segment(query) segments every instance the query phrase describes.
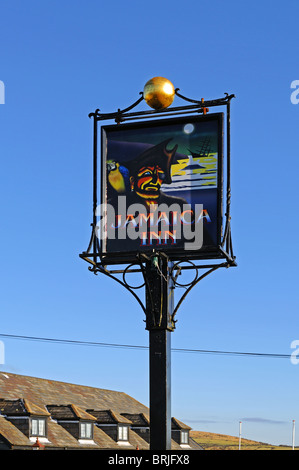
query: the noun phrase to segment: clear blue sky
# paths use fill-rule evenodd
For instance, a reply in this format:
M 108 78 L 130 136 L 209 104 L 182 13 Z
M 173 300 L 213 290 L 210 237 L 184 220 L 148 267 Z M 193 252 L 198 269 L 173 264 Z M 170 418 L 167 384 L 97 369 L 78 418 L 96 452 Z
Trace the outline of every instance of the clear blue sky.
M 108 2 L 68 0 L 1 1 L 0 78 L 5 84 L 5 104 L 0 106 L 1 200 L 1 333 L 6 334 L 148 346 L 143 313 L 129 293 L 108 278 L 91 274 L 78 255 L 88 246 L 92 213 L 92 123 L 87 114 L 98 107 L 105 113 L 126 107 L 138 98 L 146 81 L 157 75 L 167 77 L 185 96 L 209 99 L 222 97 L 225 92 L 236 94 L 232 105 L 232 233 L 238 268 L 218 271 L 203 281 L 194 289 L 178 312 L 176 330 L 172 335 L 172 347 L 177 348 L 291 354 L 291 342 L 299 338 L 298 310 L 298 236 L 299 106 L 291 103 L 291 81 L 299 79 L 298 2 L 248 1 L 156 1 L 149 2 L 112 0 Z M 292 419 L 299 421 L 298 399 L 299 367 L 287 359 L 223 356 L 172 352 L 172 414 L 195 429 L 237 435 L 240 419 L 244 437 L 275 443 L 291 443 Z M 0 368 L 5 371 L 123 391 L 148 405 L 148 351 L 67 345 L 2 338 L 5 348 L 5 363 Z

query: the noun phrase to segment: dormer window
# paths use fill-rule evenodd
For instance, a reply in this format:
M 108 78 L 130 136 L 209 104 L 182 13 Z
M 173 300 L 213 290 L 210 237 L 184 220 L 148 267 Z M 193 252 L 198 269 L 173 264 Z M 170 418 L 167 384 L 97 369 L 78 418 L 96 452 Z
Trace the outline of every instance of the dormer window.
M 80 439 L 93 439 L 93 423 L 89 422 L 83 422 L 85 421 L 81 422 L 80 423 Z
M 108 410 L 94 410 L 88 409 L 87 412 L 96 418 L 96 426 L 103 431 L 120 446 L 131 446 L 129 439 L 129 429 L 132 424 L 132 422 L 120 414 L 110 409 Z
M 30 436 L 35 437 L 45 437 L 46 435 L 46 422 L 45 418 L 40 418 L 32 417 L 31 420 L 30 427 L 31 425 L 30 432 Z
M 181 434 L 180 439 L 181 437 L 181 445 L 182 445 L 186 444 L 185 445 L 189 444 L 189 432 L 185 430 L 182 430 L 180 434 Z
M 183 448 L 188 448 L 190 447 L 189 440 L 189 432 L 191 429 L 190 427 L 176 419 L 176 418 L 172 417 L 172 439 L 173 439 Z
M 119 424 L 118 427 L 118 441 L 126 441 L 126 443 L 129 439 L 129 427 L 127 425 Z
M 51 414 L 52 419 L 57 421 L 57 423 L 61 426 L 76 439 L 78 440 L 79 444 L 90 444 L 95 445 L 93 438 L 94 423 L 97 419 L 78 406 L 73 404 L 68 405 L 47 405 L 47 408 Z

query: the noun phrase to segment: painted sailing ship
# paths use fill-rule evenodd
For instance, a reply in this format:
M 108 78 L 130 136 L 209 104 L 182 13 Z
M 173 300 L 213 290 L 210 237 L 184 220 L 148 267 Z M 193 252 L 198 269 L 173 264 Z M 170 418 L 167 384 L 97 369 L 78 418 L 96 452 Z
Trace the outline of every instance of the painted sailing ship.
M 210 140 L 207 136 L 202 142 L 199 149 L 195 152 L 190 150 L 187 158 L 178 160 L 176 164 L 172 165 L 171 169 L 172 179 L 172 183 L 161 187 L 163 192 L 186 191 L 191 191 L 201 189 L 217 188 L 217 170 L 218 154 L 210 152 L 211 147 L 210 144 Z

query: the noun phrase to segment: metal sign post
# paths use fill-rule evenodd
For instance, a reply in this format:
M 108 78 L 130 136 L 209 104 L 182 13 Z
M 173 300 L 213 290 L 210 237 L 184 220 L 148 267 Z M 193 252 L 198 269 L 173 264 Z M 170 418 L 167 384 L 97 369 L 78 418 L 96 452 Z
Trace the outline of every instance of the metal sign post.
M 230 102 L 234 95 L 209 101 L 188 99 L 177 92 L 169 81 L 158 76 L 146 83 L 140 98 L 126 109 L 107 114 L 101 114 L 98 109 L 89 116 L 94 119 L 93 178 L 93 217 L 91 238 L 88 249 L 79 256 L 90 264 L 89 269 L 95 274 L 102 273 L 116 281 L 130 292 L 138 302 L 145 315 L 146 328 L 149 332 L 150 396 L 150 450 L 171 450 L 171 334 L 175 328 L 175 316 L 183 301 L 194 286 L 208 275 L 221 267 L 236 266 L 232 245 L 230 204 L 231 200 L 230 175 Z M 203 229 L 203 243 L 191 248 L 180 240 L 180 244 L 173 229 L 174 219 L 184 226 L 195 226 L 204 218 L 212 223 Z M 223 162 L 223 115 L 219 113 L 208 115 L 209 107 L 226 106 L 226 166 Z M 101 127 L 101 171 L 99 176 L 98 159 L 98 121 L 114 120 L 117 124 Z M 140 273 L 143 279 L 142 285 L 131 286 L 127 277 L 132 273 Z M 172 226 L 166 214 L 161 208 L 170 205 L 170 201 L 178 203 L 172 214 Z M 194 273 L 193 280 L 187 283 L 177 279 L 188 270 Z M 153 110 L 130 112 L 144 100 Z M 188 102 L 187 105 L 169 108 L 175 96 Z M 199 214 L 194 208 L 202 199 L 212 213 L 211 218 L 205 206 Z M 194 179 L 187 181 L 184 195 L 190 202 L 182 198 L 181 183 L 187 176 Z M 174 298 L 175 288 L 184 288 L 183 293 L 176 304 Z M 223 193 L 224 165 L 226 182 L 225 214 Z M 151 217 L 153 204 L 158 216 L 155 224 Z M 155 120 L 151 118 L 178 116 L 174 119 Z M 207 139 L 213 138 L 213 150 L 209 149 Z M 199 149 L 197 145 L 202 136 L 207 136 Z M 172 139 L 177 141 L 170 149 L 167 145 Z M 151 119 L 152 123 L 137 122 L 145 118 Z M 144 287 L 144 300 L 137 294 Z M 133 121 L 135 123 L 122 125 L 123 121 Z M 139 214 L 139 219 L 135 215 L 137 202 Z M 172 175 L 183 175 L 179 181 Z M 196 188 L 193 192 L 189 189 L 194 183 Z M 191 214 L 191 221 L 187 220 L 187 214 Z M 189 119 L 191 113 L 198 115 Z M 98 182 L 101 178 L 101 190 Z
M 154 255 L 150 260 L 146 262 L 145 272 L 146 286 L 146 328 L 149 332 L 150 376 L 150 444 L 151 450 L 171 450 L 171 333 L 174 329 L 174 323 L 172 319 L 173 309 L 173 284 L 169 272 L 170 265 L 167 257 Z

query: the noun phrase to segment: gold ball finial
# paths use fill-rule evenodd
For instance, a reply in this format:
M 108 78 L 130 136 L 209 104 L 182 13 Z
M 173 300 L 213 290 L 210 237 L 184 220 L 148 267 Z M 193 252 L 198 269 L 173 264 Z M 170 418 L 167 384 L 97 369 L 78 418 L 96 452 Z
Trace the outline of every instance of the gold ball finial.
M 173 84 L 167 79 L 163 77 L 155 77 L 146 82 L 144 88 L 143 95 L 146 102 L 149 106 L 157 110 L 166 108 L 171 105 L 174 99 L 175 94 L 175 90 Z

